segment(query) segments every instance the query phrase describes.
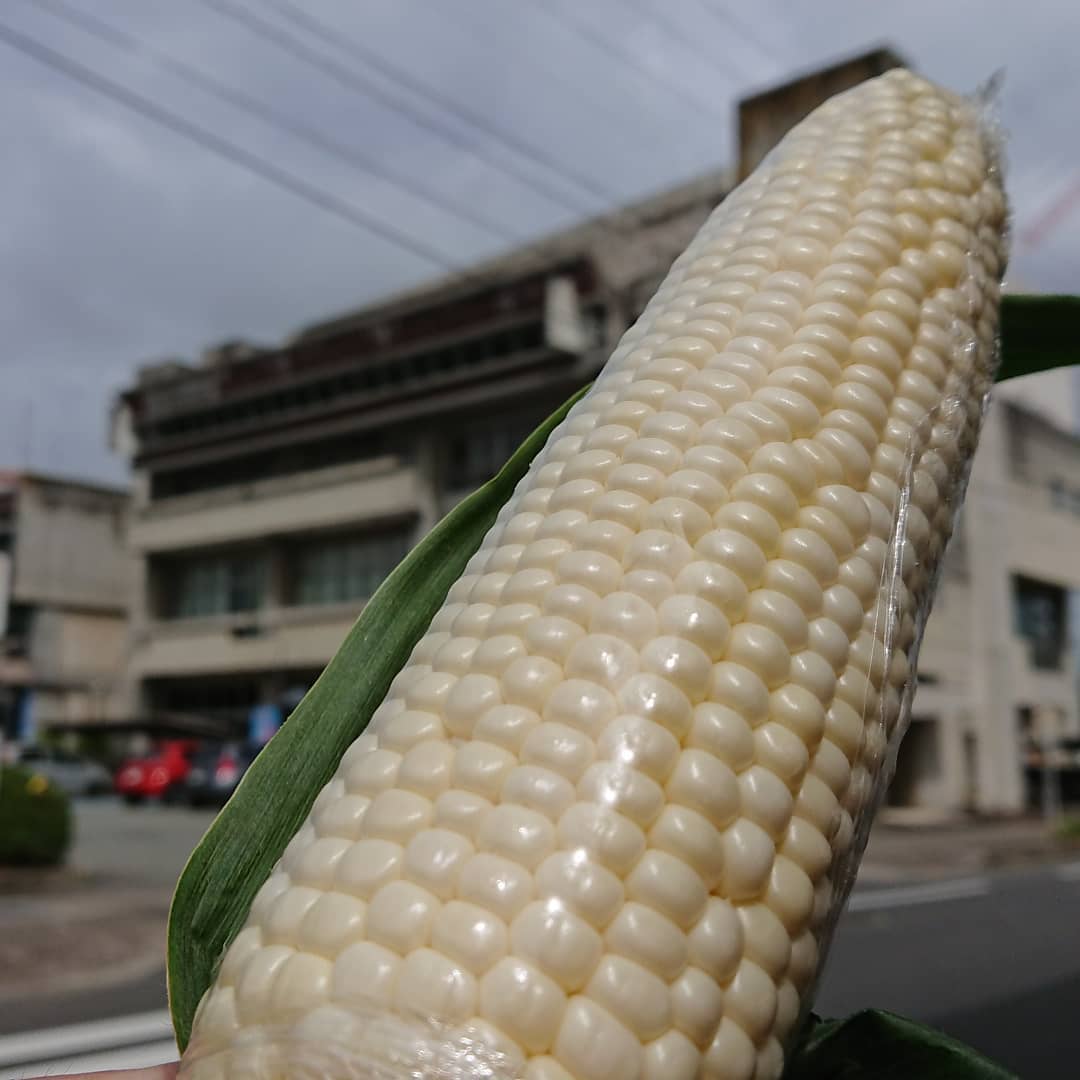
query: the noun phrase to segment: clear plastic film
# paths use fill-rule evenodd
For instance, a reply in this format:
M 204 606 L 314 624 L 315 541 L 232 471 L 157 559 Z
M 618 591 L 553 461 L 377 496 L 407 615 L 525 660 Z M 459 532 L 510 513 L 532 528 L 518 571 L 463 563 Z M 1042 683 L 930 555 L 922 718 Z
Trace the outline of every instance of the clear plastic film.
M 520 1075 L 522 1060 L 493 1046 L 490 1033 L 478 1028 L 460 1027 L 405 1010 L 391 1010 L 375 1000 L 358 994 L 349 1000 L 283 1014 L 276 1023 L 259 1025 L 227 1045 L 196 1041 L 185 1056 L 181 1075 L 224 1076 L 257 1080 L 283 1077 L 292 1080 L 512 1080 Z
M 877 708 L 863 709 L 868 723 L 878 725 L 877 749 L 866 759 L 874 783 L 856 815 L 853 842 L 835 861 L 830 913 L 819 934 L 821 959 L 814 987 L 823 972 L 825 956 L 857 874 L 876 817 L 895 773 L 899 750 L 910 723 L 919 652 L 944 563 L 944 555 L 962 507 L 980 430 L 990 405 L 992 385 L 1002 358 L 995 320 L 993 337 L 978 332 L 989 287 L 996 302 L 1004 271 L 1005 256 L 990 275 L 977 250 L 964 250 L 964 272 L 956 287 L 965 314 L 948 322 L 949 345 L 955 361 L 942 396 L 916 424 L 904 453 L 903 482 L 899 484 L 893 514 L 894 523 L 875 618 L 880 628 L 879 666 L 884 672 L 898 671 L 897 684 L 878 694 Z M 939 449 L 950 445 L 959 451 L 940 510 L 941 545 L 927 557 L 921 537 L 910 537 L 909 525 L 915 492 L 929 480 L 940 483 L 931 473 L 942 464 Z M 998 71 L 968 99 L 987 159 L 987 177 L 1004 188 L 1005 136 L 1000 117 L 1000 95 L 1005 73 Z M 1007 217 L 1000 224 L 1001 252 L 1008 251 L 1010 223 Z M 812 993 L 803 1004 L 804 1016 L 812 1003 Z
M 901 72 L 838 97 L 802 123 L 708 221 L 523 480 L 377 711 L 262 890 L 201 1006 L 180 1074 L 187 1080 L 296 1077 L 433 1080 L 691 1080 L 697 1076 L 777 1079 L 814 987 L 909 718 L 917 653 L 944 552 L 961 501 L 996 364 L 996 298 L 1004 260 L 997 146 L 970 107 Z
M 909 726 L 917 682 L 915 674 L 925 626 L 930 614 L 944 563 L 944 555 L 962 507 L 981 426 L 990 405 L 992 385 L 1000 364 L 1000 342 L 995 323 L 993 337 L 978 334 L 989 287 L 996 302 L 1004 272 L 1004 255 L 999 269 L 989 274 L 977 251 L 964 250 L 964 272 L 956 286 L 964 314 L 948 321 L 949 346 L 954 360 L 943 394 L 916 423 L 904 452 L 903 479 L 898 486 L 893 513 L 894 526 L 882 578 L 882 591 L 874 617 L 880 627 L 880 667 L 891 672 L 900 654 L 901 682 L 879 698 L 876 718 L 885 745 L 869 759 L 875 778 L 874 789 L 861 811 L 852 844 L 834 870 L 833 916 L 822 938 L 826 945 L 853 885 L 873 822 L 894 775 L 900 746 Z M 999 112 L 1003 72 L 996 73 L 968 99 L 987 159 L 987 177 L 1004 187 L 1005 139 Z M 908 535 L 914 496 L 928 480 L 939 488 L 943 486 L 933 472 L 943 464 L 940 449 L 952 446 L 958 451 L 939 510 L 940 544 L 928 557 L 922 538 Z M 1000 225 L 1002 252 L 1008 252 L 1010 223 L 1007 218 Z M 866 708 L 868 723 L 876 710 Z M 910 633 L 903 631 L 910 619 Z

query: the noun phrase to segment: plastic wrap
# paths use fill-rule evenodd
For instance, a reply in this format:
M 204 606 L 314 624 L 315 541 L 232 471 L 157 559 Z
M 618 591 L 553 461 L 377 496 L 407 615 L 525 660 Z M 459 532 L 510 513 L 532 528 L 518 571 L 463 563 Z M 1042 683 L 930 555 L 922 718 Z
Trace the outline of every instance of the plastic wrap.
M 357 996 L 347 1002 L 324 1005 L 311 1012 L 297 1010 L 295 1017 L 283 1016 L 278 1023 L 262 1027 L 247 1040 L 239 1040 L 227 1049 L 197 1043 L 185 1056 L 180 1075 L 214 1073 L 244 1080 L 287 1078 L 291 1080 L 513 1080 L 520 1075 L 521 1060 L 493 1047 L 489 1036 L 482 1030 L 457 1029 L 432 1017 L 386 1008 L 375 1000 Z
M 905 654 L 908 671 L 894 709 L 888 698 L 881 701 L 876 720 L 886 737 L 883 757 L 874 761 L 876 778 L 873 793 L 858 819 L 851 849 L 836 862 L 831 916 L 822 931 L 823 957 L 853 885 L 876 816 L 895 773 L 899 748 L 910 724 L 912 704 L 917 687 L 916 670 L 926 622 L 929 617 L 942 570 L 944 550 L 928 566 L 920 567 L 919 548 L 908 544 L 908 524 L 914 481 L 922 457 L 921 442 L 953 443 L 962 448 L 952 490 L 945 506 L 944 544 L 951 538 L 961 511 L 980 430 L 991 400 L 992 386 L 1000 364 L 1000 337 L 995 333 L 989 354 L 972 329 L 978 322 L 984 300 L 979 282 L 985 273 L 974 250 L 964 251 L 966 273 L 956 288 L 965 296 L 967 319 L 952 319 L 949 331 L 953 353 L 965 361 L 955 365 L 951 381 L 940 401 L 919 422 L 904 455 L 904 481 L 899 487 L 881 599 L 876 617 L 883 622 L 882 657 L 885 669 L 892 667 L 905 605 L 905 566 L 922 571 L 923 584 L 912 596 L 913 636 Z M 1000 95 L 1005 75 L 1000 70 L 969 98 L 987 158 L 987 174 L 1003 189 L 1005 166 L 1005 138 L 1000 116 Z M 1001 224 L 1001 245 L 1004 253 L 1009 247 L 1009 219 Z M 993 286 L 999 288 L 1004 275 L 1004 257 Z
M 995 367 L 996 288 L 1003 260 L 991 229 L 966 256 L 966 268 L 922 305 L 909 359 L 887 392 L 868 345 L 812 404 L 823 375 L 770 383 L 777 351 L 769 336 L 795 301 L 807 307 L 806 246 L 785 248 L 790 263 L 752 254 L 770 267 L 757 316 L 724 330 L 720 311 L 743 292 L 737 272 L 709 280 L 715 251 L 727 252 L 790 162 L 846 115 L 847 94 L 813 115 L 710 218 L 586 395 L 551 438 L 393 685 L 367 735 L 350 750 L 264 888 L 200 1010 L 180 1074 L 187 1080 L 295 1077 L 433 1080 L 689 1080 L 697 1076 L 777 1078 L 812 992 L 909 718 L 918 646 L 965 484 Z M 823 305 L 798 354 L 812 364 L 836 332 Z M 868 296 L 851 246 L 852 272 L 835 276 L 831 304 Z M 877 323 L 887 340 L 903 302 L 877 280 Z M 991 140 L 987 208 L 994 218 L 997 150 Z

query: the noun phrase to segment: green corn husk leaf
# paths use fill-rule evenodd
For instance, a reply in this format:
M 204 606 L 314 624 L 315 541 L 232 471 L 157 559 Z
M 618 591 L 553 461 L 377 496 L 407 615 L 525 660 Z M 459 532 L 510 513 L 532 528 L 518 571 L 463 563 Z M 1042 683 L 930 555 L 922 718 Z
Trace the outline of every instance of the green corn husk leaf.
M 249 768 L 237 790 L 196 847 L 180 876 L 171 906 L 167 937 L 167 965 L 170 1008 L 179 1048 L 187 1045 L 197 1004 L 212 981 L 222 955 L 243 924 L 255 895 L 307 815 L 316 795 L 332 776 L 347 747 L 360 735 L 419 638 L 423 635 L 446 595 L 552 431 L 585 391 L 585 387 L 548 418 L 524 443 L 495 477 L 455 508 L 407 556 L 376 591 L 323 674 Z
M 880 1010 L 865 1010 L 846 1019 L 823 1021 L 814 1018 L 807 1036 L 791 1059 L 784 1073 L 784 1080 L 941 1080 L 1017 1080 L 1015 1075 L 964 1045 L 929 1027 Z
M 1000 315 L 1002 361 L 997 377 L 997 382 L 1034 373 L 1080 364 L 1080 296 L 1065 295 L 1007 294 L 1002 297 Z
M 221 956 L 242 925 L 253 898 L 308 813 L 315 796 L 333 774 L 344 751 L 361 734 L 395 676 L 530 463 L 584 388 L 533 433 L 496 477 L 457 507 L 407 556 L 371 599 L 332 661 L 287 722 L 250 767 L 238 789 L 194 851 L 179 880 L 170 913 L 167 948 L 170 1009 L 180 1049 L 187 1045 L 196 1006 L 212 980 Z M 997 381 L 1080 362 L 1080 296 L 1006 295 L 1001 304 L 1002 361 Z M 849 1021 L 834 1021 L 839 1041 L 861 1038 L 868 1017 L 885 1014 L 859 1013 Z M 926 1077 L 975 1077 L 978 1073 L 927 1073 Z

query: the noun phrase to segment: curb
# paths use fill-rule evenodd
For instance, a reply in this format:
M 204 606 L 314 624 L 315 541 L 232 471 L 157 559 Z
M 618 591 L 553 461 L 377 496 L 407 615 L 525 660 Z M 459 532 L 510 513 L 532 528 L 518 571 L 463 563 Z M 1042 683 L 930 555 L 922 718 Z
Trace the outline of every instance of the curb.
M 1007 850 L 991 847 L 974 847 L 965 851 L 962 858 L 945 861 L 940 851 L 935 851 L 932 859 L 921 860 L 917 858 L 901 861 L 878 860 L 871 858 L 864 859 L 859 869 L 858 880 L 864 884 L 901 884 L 905 882 L 926 882 L 955 877 L 959 874 L 977 874 L 981 872 L 1054 866 L 1078 858 L 1080 848 L 1074 845 L 1034 845 Z

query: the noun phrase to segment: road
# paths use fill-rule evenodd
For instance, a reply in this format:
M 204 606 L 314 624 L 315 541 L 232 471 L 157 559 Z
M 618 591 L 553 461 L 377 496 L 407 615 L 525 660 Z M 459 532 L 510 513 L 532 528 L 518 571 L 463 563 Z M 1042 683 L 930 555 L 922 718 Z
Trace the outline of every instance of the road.
M 1080 938 L 1076 925 L 1080 901 L 1080 863 L 961 877 L 943 882 L 857 890 L 836 939 L 816 1007 L 821 1014 L 836 1017 L 870 1006 L 889 1009 L 938 1026 L 1010 1067 L 1026 1080 L 1073 1080 L 1080 1057 Z M 126 1018 L 127 1042 L 116 1042 L 115 1061 L 136 1064 L 159 1060 L 169 1045 L 161 1040 L 161 1011 L 166 1006 L 163 973 L 127 985 L 51 998 L 32 998 L 7 1003 L 0 1013 L 0 1080 L 27 1075 L 25 1065 L 53 1059 L 47 1047 L 59 1037 L 54 1031 L 10 1049 L 11 1034 L 120 1016 Z M 105 861 L 112 870 L 165 883 L 173 881 L 209 820 L 209 815 L 157 808 L 136 809 L 102 803 L 83 813 L 76 859 Z M 75 1054 L 78 1038 L 66 1060 L 96 1065 L 103 1060 L 100 1028 L 93 1028 L 91 1045 Z M 133 1032 L 145 1034 L 145 1042 L 136 1044 Z
M 76 805 L 75 838 L 69 861 L 75 867 L 109 877 L 136 880 L 141 884 L 173 886 L 191 852 L 215 816 L 215 811 L 163 806 L 154 804 L 131 807 L 111 799 L 80 800 Z
M 1018 1072 L 1026 1080 L 1072 1080 L 1080 1071 L 1080 938 L 1076 918 L 1080 905 L 1080 864 L 1074 863 L 920 886 L 856 894 L 838 933 L 818 999 L 818 1012 L 837 1017 L 868 1006 L 884 1008 L 937 1026 Z

